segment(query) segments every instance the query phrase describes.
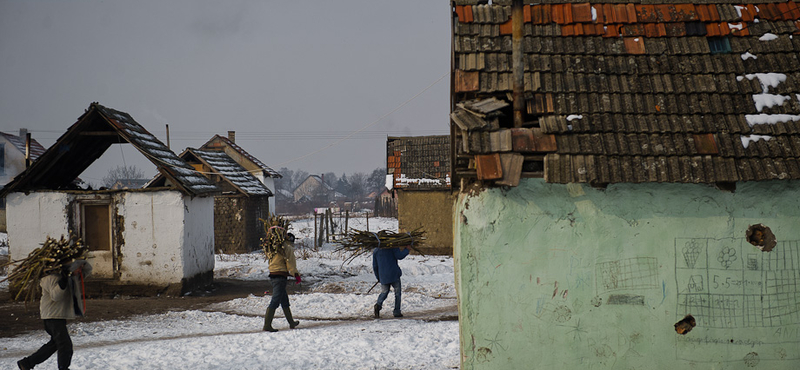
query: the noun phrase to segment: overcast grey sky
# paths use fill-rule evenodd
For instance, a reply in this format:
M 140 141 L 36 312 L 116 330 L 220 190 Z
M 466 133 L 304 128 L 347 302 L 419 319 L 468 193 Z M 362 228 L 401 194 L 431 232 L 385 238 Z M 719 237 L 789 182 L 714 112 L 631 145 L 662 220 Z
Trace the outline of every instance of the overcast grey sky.
M 236 1 L 142 0 L 44 1 L 0 0 L 0 131 L 16 134 L 21 126 L 30 129 L 34 138 L 48 148 L 94 102 L 129 113 L 153 134 L 166 143 L 165 125 L 169 123 L 171 148 L 178 154 L 186 147 L 199 147 L 214 135 L 236 130 L 238 144 L 273 168 L 303 169 L 312 173 L 366 172 L 385 165 L 385 137 L 448 134 L 450 29 L 449 1 L 438 0 Z M 96 184 L 115 164 L 137 165 L 151 175 L 155 168 L 128 144 L 122 149 L 114 145 L 105 156 L 81 176 Z M 318 151 L 386 116 L 380 122 L 327 149 Z M 416 95 L 407 105 L 391 112 Z

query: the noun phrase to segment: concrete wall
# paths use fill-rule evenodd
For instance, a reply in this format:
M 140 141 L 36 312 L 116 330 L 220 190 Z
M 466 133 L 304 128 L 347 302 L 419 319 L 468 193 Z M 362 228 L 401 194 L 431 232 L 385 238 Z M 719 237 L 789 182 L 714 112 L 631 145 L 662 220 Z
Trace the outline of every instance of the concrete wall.
M 425 254 L 452 255 L 453 251 L 453 227 L 452 223 L 455 195 L 448 191 L 418 191 L 398 190 L 398 222 L 399 230 L 410 231 L 422 227 L 426 234 L 426 247 L 421 249 Z
M 6 197 L 9 247 L 10 260 L 17 260 L 22 259 L 44 242 L 48 236 L 55 238 L 68 235 L 69 230 L 68 219 L 68 209 L 70 198 L 69 194 L 54 192 L 40 192 L 27 195 L 23 193 L 11 193 Z
M 462 369 L 747 369 L 751 368 L 800 369 L 800 226 L 800 183 L 785 181 L 738 184 L 734 194 L 703 185 L 677 184 L 619 184 L 600 191 L 584 185 L 551 185 L 539 179 L 524 179 L 519 187 L 460 193 L 454 215 L 456 280 L 459 299 Z M 779 242 L 772 252 L 762 252 L 744 240 L 748 227 L 761 222 L 773 231 Z M 685 335 L 676 334 L 674 325 L 688 314 L 694 315 L 697 326 Z

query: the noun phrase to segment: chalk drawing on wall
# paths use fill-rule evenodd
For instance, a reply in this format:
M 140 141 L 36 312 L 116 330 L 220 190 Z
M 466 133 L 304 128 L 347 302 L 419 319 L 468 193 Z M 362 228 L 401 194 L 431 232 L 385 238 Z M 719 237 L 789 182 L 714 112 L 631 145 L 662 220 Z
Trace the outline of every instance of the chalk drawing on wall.
M 750 253 L 753 247 L 739 239 L 676 238 L 675 245 L 676 251 L 677 315 L 692 314 L 697 320 L 700 327 L 719 328 L 775 327 L 785 325 L 800 324 L 800 249 L 797 241 L 779 242 L 778 246 L 770 252 Z M 686 249 L 692 249 L 694 257 L 695 247 L 700 249 L 696 258 L 686 258 Z
M 597 263 L 595 266 L 597 286 L 596 287 L 598 294 L 611 291 L 629 289 L 658 288 L 658 276 L 657 269 L 658 263 L 656 258 L 650 257 L 638 257 L 626 259 Z

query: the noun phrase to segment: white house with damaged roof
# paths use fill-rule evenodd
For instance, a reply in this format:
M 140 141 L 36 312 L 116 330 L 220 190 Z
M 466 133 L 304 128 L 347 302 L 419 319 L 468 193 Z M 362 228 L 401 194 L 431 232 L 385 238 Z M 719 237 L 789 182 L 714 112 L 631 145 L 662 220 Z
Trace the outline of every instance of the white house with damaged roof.
M 182 294 L 212 284 L 214 265 L 214 197 L 221 189 L 178 156 L 126 113 L 92 103 L 82 116 L 35 162 L 0 191 L 0 197 L 7 197 L 9 253 L 12 261 L 23 259 L 49 236 L 57 238 L 74 230 L 90 249 L 90 260 L 94 268 L 93 277 L 86 283 L 97 285 L 87 290 L 90 294 L 106 295 L 140 293 Z M 81 190 L 72 186 L 73 180 L 113 145 L 130 143 L 157 167 L 160 176 L 141 189 Z

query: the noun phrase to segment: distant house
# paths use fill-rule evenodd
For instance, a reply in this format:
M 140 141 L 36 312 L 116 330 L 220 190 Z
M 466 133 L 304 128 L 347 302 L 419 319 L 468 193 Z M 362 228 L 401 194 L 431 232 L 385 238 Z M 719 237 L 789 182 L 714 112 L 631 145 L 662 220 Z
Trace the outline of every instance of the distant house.
M 30 133 L 25 129 L 20 129 L 19 136 L 0 132 L 0 189 L 4 186 L 16 176 L 27 168 L 27 165 L 37 159 L 46 149 L 34 139 L 31 138 L 29 146 L 27 139 Z M 0 197 L 0 232 L 6 232 L 6 218 L 5 199 Z M 25 157 L 28 152 L 28 158 Z
M 280 174 L 246 151 L 235 142 L 235 131 L 228 131 L 228 137 L 217 135 L 201 146 L 200 149 L 211 150 L 222 150 L 238 164 L 263 183 L 270 192 L 270 198 L 276 193 L 276 189 L 274 179 L 283 177 Z M 269 213 L 275 213 L 276 205 L 275 199 L 269 203 Z
M 179 155 L 197 171 L 203 174 L 219 187 L 222 192 L 214 197 L 214 228 L 215 252 L 220 253 L 247 253 L 260 248 L 260 240 L 264 235 L 263 225 L 258 219 L 268 219 L 270 212 L 270 198 L 273 194 L 261 181 L 231 158 L 222 148 L 210 150 L 188 148 Z M 158 174 L 156 181 L 164 175 Z
M 309 175 L 306 179 L 297 186 L 293 191 L 293 197 L 295 202 L 312 202 L 321 204 L 335 201 L 338 199 L 344 198 L 345 197 L 323 181 L 322 177 L 315 175 Z
M 218 187 L 176 155 L 126 113 L 92 103 L 83 115 L 48 149 L 35 162 L 0 191 L 0 196 L 7 199 L 9 249 L 11 260 L 23 259 L 49 236 L 59 237 L 73 231 L 79 235 L 90 249 L 90 257 L 94 270 L 92 282 L 98 285 L 101 292 L 110 294 L 131 289 L 141 292 L 180 294 L 212 283 L 214 265 L 213 196 L 219 192 Z M 158 182 L 150 182 L 144 189 L 81 190 L 72 186 L 73 180 L 114 144 L 129 143 L 151 160 L 162 176 Z
M 391 178 L 390 185 L 397 196 L 397 208 L 398 226 L 401 231 L 411 231 L 421 228 L 425 231 L 427 239 L 423 253 L 430 254 L 452 255 L 452 227 L 454 196 L 451 191 L 450 174 L 450 139 L 448 135 L 439 136 L 391 137 L 387 138 L 387 173 Z M 387 192 L 386 197 L 391 197 L 392 193 Z
M 451 138 L 454 150 L 453 181 L 460 188 L 454 209 L 454 257 L 458 297 L 461 369 L 744 369 L 748 368 L 799 369 L 800 355 L 796 351 L 800 328 L 800 37 L 800 8 L 795 1 L 640 1 L 586 2 L 497 0 L 453 0 L 451 17 L 441 22 L 452 26 Z

